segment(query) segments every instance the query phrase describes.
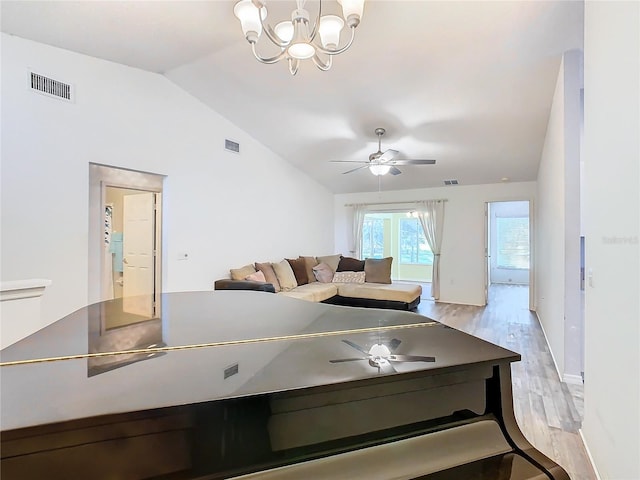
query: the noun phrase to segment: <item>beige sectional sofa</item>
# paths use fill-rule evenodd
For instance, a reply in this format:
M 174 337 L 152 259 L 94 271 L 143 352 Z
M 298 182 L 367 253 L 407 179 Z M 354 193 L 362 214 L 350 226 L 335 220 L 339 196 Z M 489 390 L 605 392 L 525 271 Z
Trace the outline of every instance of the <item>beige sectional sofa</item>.
M 214 285 L 215 290 L 252 290 L 268 292 L 308 301 L 352 306 L 414 310 L 420 302 L 422 290 L 420 285 L 414 284 L 393 283 L 390 279 L 392 258 L 359 260 L 337 254 L 317 257 L 302 256 L 295 259 L 284 259 L 279 262 L 265 262 L 246 265 L 240 268 L 230 270 L 230 278 L 217 280 Z

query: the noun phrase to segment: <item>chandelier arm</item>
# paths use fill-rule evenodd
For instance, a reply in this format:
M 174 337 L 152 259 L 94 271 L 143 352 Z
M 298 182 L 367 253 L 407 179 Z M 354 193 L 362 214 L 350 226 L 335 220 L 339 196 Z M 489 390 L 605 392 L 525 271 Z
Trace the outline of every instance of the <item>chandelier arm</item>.
M 289 44 L 289 42 L 285 42 L 280 39 L 275 32 L 271 26 L 271 25 L 265 23 L 262 17 L 262 10 L 261 8 L 259 15 L 258 15 L 261 25 L 269 40 L 279 47 L 282 48 L 286 48 Z M 267 8 L 263 6 L 263 8 Z
M 322 0 L 319 0 L 318 14 L 315 22 L 314 23 L 309 39 L 310 42 L 313 42 L 316 36 L 319 31 L 320 17 L 321 19 L 322 9 Z
M 312 58 L 313 61 L 317 68 L 323 71 L 326 71 L 330 69 L 332 65 L 332 56 L 328 56 L 327 62 L 323 62 L 317 54 L 315 54 Z
M 286 54 L 286 50 L 282 48 L 280 53 L 272 57 L 264 58 L 259 55 L 256 50 L 256 42 L 251 42 L 252 51 L 256 59 L 262 63 L 267 64 L 272 64 L 277 62 L 284 58 Z
M 294 76 L 297 74 L 299 66 L 299 61 L 300 60 L 289 57 L 288 62 L 289 70 L 292 76 Z
M 351 36 L 347 44 L 343 47 L 339 49 L 327 49 L 319 45 L 315 45 L 316 49 L 325 54 L 330 55 L 335 55 L 340 54 L 346 51 L 350 47 L 354 40 L 355 36 L 355 26 L 350 27 L 351 31 Z

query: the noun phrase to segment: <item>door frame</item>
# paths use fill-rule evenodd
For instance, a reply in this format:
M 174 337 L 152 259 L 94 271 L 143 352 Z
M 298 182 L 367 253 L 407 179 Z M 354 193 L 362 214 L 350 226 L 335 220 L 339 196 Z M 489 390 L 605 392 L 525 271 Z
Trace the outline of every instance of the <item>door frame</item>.
M 515 202 L 520 202 L 524 201 L 528 202 L 529 208 L 529 242 L 530 256 L 529 279 L 528 292 L 529 290 L 528 309 L 533 312 L 535 311 L 535 214 L 535 209 L 534 200 L 530 198 L 515 197 L 515 198 L 498 199 L 485 201 L 484 210 L 484 250 L 483 254 L 484 270 L 484 277 L 485 305 L 488 304 L 488 296 L 490 275 L 489 274 L 491 256 L 489 251 L 490 245 L 490 241 L 489 237 L 491 233 L 490 228 L 490 204 L 494 203 Z
M 89 203 L 89 233 L 88 237 L 89 271 L 88 286 L 89 304 L 104 300 L 102 293 L 102 283 L 106 269 L 102 247 L 104 239 L 103 226 L 107 187 L 121 188 L 151 192 L 155 194 L 156 207 L 155 212 L 155 248 L 154 271 L 155 280 L 154 284 L 154 298 L 157 312 L 159 307 L 158 297 L 162 291 L 162 279 L 163 275 L 162 264 L 163 255 L 162 242 L 162 208 L 164 175 L 116 167 L 94 163 L 89 163 L 90 174 Z

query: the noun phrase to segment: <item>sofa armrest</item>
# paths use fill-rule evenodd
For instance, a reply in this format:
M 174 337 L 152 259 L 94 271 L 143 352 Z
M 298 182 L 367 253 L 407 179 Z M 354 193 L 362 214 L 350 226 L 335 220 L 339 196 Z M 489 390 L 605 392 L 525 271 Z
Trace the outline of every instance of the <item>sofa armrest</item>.
M 246 280 L 219 279 L 214 282 L 214 290 L 245 290 L 260 291 L 272 293 L 275 293 L 275 287 L 270 283 L 261 282 Z

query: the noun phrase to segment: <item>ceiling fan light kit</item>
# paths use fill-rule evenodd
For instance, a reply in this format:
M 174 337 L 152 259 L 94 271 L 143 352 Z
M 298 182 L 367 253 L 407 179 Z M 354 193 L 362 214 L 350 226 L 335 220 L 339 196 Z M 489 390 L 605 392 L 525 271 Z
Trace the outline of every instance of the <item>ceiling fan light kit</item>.
M 322 15 L 322 0 L 319 0 L 318 13 L 311 25 L 309 12 L 304 8 L 307 0 L 296 0 L 296 7 L 292 12 L 290 21 L 281 21 L 273 27 L 264 22 L 268 14 L 265 0 L 241 0 L 234 6 L 234 14 L 239 19 L 245 38 L 251 46 L 255 58 L 262 63 L 271 64 L 286 59 L 288 63 L 290 74 L 295 75 L 298 71 L 300 60 L 312 59 L 315 65 L 321 70 L 325 71 L 331 68 L 333 56 L 345 52 L 353 42 L 356 28 L 359 24 L 363 14 L 365 0 L 336 0 L 342 7 L 343 18 L 336 15 Z M 266 36 L 280 51 L 271 57 L 264 57 L 257 52 L 256 46 L 264 31 Z M 340 47 L 340 35 L 345 25 L 350 28 L 350 38 L 344 46 Z M 325 55 L 326 59 L 322 59 L 319 54 Z
M 396 167 L 399 165 L 433 165 L 437 161 L 429 159 L 410 159 L 394 160 L 395 156 L 400 152 L 393 149 L 388 149 L 382 153 L 381 148 L 381 138 L 387 131 L 383 128 L 379 127 L 375 129 L 375 133 L 378 137 L 378 151 L 371 154 L 368 161 L 340 160 L 334 160 L 331 162 L 350 163 L 360 163 L 362 166 L 343 172 L 343 174 L 351 173 L 366 168 L 368 168 L 371 173 L 376 176 L 382 176 L 387 174 L 396 175 L 403 173 Z

